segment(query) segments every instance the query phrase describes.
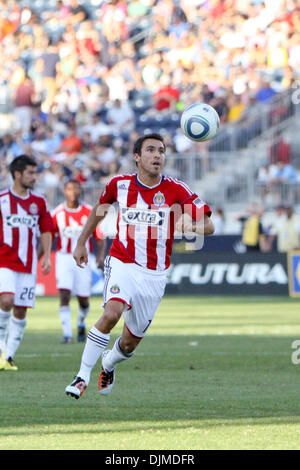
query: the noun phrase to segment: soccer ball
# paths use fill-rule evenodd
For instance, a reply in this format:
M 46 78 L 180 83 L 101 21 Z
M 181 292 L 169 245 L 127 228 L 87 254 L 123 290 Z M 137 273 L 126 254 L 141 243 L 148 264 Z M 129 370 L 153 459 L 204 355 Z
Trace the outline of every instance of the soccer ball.
M 211 106 L 207 104 L 203 103 L 195 103 L 184 110 L 181 117 L 181 128 L 184 134 L 191 140 L 199 142 L 209 140 L 213 138 L 217 133 L 219 129 L 220 123 L 219 116 L 215 109 Z

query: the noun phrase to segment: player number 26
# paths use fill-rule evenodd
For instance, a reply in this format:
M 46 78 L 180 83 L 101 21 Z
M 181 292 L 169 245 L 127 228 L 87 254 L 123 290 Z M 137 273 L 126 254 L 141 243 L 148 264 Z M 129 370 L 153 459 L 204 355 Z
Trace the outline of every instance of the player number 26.
M 34 287 L 29 288 L 25 287 L 24 287 L 22 292 L 20 296 L 21 300 L 25 300 L 26 298 L 30 300 L 32 300 L 34 296 Z

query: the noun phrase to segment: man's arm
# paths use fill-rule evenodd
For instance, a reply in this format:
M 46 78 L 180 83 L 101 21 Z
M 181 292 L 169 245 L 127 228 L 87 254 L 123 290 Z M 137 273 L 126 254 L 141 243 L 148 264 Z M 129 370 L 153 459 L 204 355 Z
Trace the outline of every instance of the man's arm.
M 192 220 L 188 214 L 185 213 L 175 228 L 183 233 L 188 233 L 193 232 L 199 235 L 212 235 L 215 230 L 214 224 L 210 217 L 206 214 L 197 222 Z
M 50 256 L 51 254 L 52 240 L 52 236 L 51 232 L 45 232 L 41 234 L 41 249 L 43 254 L 43 258 L 41 263 L 42 273 L 45 275 L 49 273 L 51 269 L 51 260 Z
M 106 215 L 108 211 L 110 206 L 107 204 L 103 204 L 97 203 L 92 210 L 88 218 L 78 239 L 76 247 L 73 256 L 75 260 L 77 265 L 82 268 L 82 264 L 88 264 L 88 253 L 86 247 L 86 243 L 87 241 L 93 233 L 99 223 L 103 220 Z
M 198 222 L 192 221 L 192 229 L 191 231 L 196 233 L 199 235 L 211 235 L 214 233 L 215 229 L 214 224 L 210 217 L 206 214 L 204 214 L 203 218 L 199 221 Z
M 104 261 L 106 248 L 107 243 L 105 238 L 103 238 L 96 241 L 97 247 L 97 254 L 96 258 L 97 266 L 98 268 L 103 269 L 104 265 Z

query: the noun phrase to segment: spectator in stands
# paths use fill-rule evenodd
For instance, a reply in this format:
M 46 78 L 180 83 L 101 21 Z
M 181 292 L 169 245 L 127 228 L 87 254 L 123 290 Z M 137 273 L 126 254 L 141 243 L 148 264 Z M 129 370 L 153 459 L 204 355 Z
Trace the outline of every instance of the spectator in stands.
M 92 140 L 90 132 L 84 132 L 81 137 L 81 152 L 86 153 L 88 153 L 92 151 L 95 145 Z
M 279 252 L 288 252 L 292 250 L 299 249 L 300 247 L 300 240 L 299 235 L 300 231 L 299 222 L 295 216 L 292 207 L 286 207 L 286 218 L 277 230 L 275 228 L 275 233 L 277 237 L 277 248 Z
M 224 232 L 225 218 L 223 209 L 219 208 L 217 208 L 214 212 L 212 217 L 214 222 L 215 230 L 214 235 L 220 235 L 224 234 Z
M 147 6 L 143 1 L 139 0 L 130 0 L 128 4 L 128 15 L 129 19 L 136 20 L 138 20 L 146 15 L 148 11 L 148 7 Z
M 86 126 L 82 128 L 82 132 L 89 132 L 91 136 L 91 141 L 94 143 L 98 141 L 99 137 L 105 136 L 111 134 L 112 130 L 111 126 L 107 124 L 96 114 L 94 114 L 91 118 L 90 123 L 86 125 Z
M 275 164 L 279 162 L 279 161 L 288 164 L 290 163 L 291 149 L 290 145 L 285 141 L 282 135 L 282 132 L 278 131 L 277 132 L 274 136 L 274 141 L 268 150 L 268 160 L 271 164 Z
M 21 129 L 22 133 L 28 135 L 30 131 L 31 125 L 33 105 L 34 103 L 35 91 L 33 83 L 31 79 L 26 75 L 23 82 L 19 84 L 19 85 L 16 89 L 14 104 L 15 104 L 15 110 L 14 110 L 17 120 L 17 124 L 19 129 Z
M 45 130 L 45 151 L 48 156 L 51 156 L 57 152 L 61 145 L 62 140 L 59 134 L 55 133 L 52 127 L 51 126 L 47 126 Z
M 269 235 L 270 245 L 273 246 L 274 242 L 276 239 L 277 235 L 281 230 L 286 221 L 287 217 L 286 208 L 284 205 L 278 205 L 275 209 L 275 216 L 272 223 L 270 227 Z
M 86 132 L 91 132 L 92 148 L 98 141 L 100 135 L 113 133 L 113 126 L 106 123 L 106 112 L 116 99 L 129 102 L 140 130 L 143 124 L 141 109 L 149 115 L 156 115 L 159 107 L 169 122 L 167 133 L 176 138 L 175 151 L 183 148 L 188 152 L 188 143 L 183 141 L 177 132 L 179 117 L 183 107 L 201 99 L 216 107 L 221 117 L 221 134 L 225 135 L 224 146 L 230 150 L 233 141 L 239 143 L 240 129 L 235 125 L 252 121 L 250 128 L 245 128 L 239 145 L 244 146 L 262 131 L 261 104 L 267 103 L 277 93 L 287 90 L 296 79 L 299 68 L 299 8 L 294 0 L 289 0 L 287 13 L 286 2 L 237 1 L 236 5 L 230 0 L 219 1 L 183 0 L 115 0 L 96 2 L 72 0 L 57 1 L 57 8 L 53 12 L 53 2 L 26 2 L 0 1 L 0 53 L 2 60 L 0 67 L 0 109 L 1 114 L 0 125 L 1 135 L 11 132 L 13 140 L 1 155 L 7 161 L 35 138 L 34 129 L 47 125 L 53 129 L 53 137 L 37 138 L 37 146 L 47 145 L 48 151 L 56 146 L 55 139 L 66 135 L 71 116 L 77 126 L 79 139 Z M 25 69 L 33 82 L 37 98 L 31 127 L 33 131 L 27 138 L 13 134 L 17 121 L 13 113 L 10 100 L 23 79 Z M 62 154 L 61 166 L 68 175 L 79 174 L 80 154 L 76 153 L 66 162 Z M 269 116 L 273 125 L 291 113 L 291 106 L 278 106 Z M 122 133 L 122 148 L 117 151 L 124 157 L 130 143 L 130 131 Z M 257 86 L 262 74 L 270 79 L 274 87 Z M 227 146 L 225 125 L 229 120 L 232 138 Z M 223 148 L 223 140 L 208 142 L 209 148 Z M 95 174 L 86 165 L 87 178 L 95 179 Z M 86 141 L 87 161 L 91 142 Z M 287 151 L 281 146 L 278 152 L 281 156 Z M 195 151 L 195 145 L 190 142 L 190 150 Z M 140 100 L 142 107 L 135 106 Z M 44 54 L 46 44 L 50 46 Z
M 166 75 L 160 79 L 162 86 L 153 96 L 155 104 L 155 109 L 158 111 L 165 111 L 172 112 L 176 110 L 176 105 L 179 100 L 180 95 L 180 91 L 173 86 L 172 85 L 171 76 Z
M 58 0 L 56 4 L 56 9 L 53 11 L 46 11 L 44 12 L 44 16 L 46 20 L 51 20 L 55 19 L 58 20 L 64 24 L 66 19 L 70 14 L 70 7 L 66 4 L 64 4 L 63 0 Z
M 258 90 L 256 94 L 256 98 L 257 102 L 261 103 L 265 103 L 271 99 L 276 95 L 276 91 L 271 87 L 271 83 L 269 78 L 268 78 L 263 77 L 261 81 L 261 85 Z
M 267 164 L 263 166 L 258 169 L 257 179 L 256 181 L 259 188 L 261 199 L 263 203 L 268 193 L 271 191 L 272 186 L 272 182 L 274 179 L 277 168 L 275 165 L 267 163 Z
M 69 0 L 70 14 L 68 18 L 68 20 L 71 24 L 76 25 L 84 21 L 88 18 L 88 13 L 84 6 L 77 1 L 79 0 Z
M 251 252 L 268 251 L 267 239 L 263 227 L 261 220 L 263 213 L 263 208 L 257 205 L 253 205 L 250 209 L 250 213 L 249 217 L 246 217 L 246 220 L 242 218 L 239 220 L 245 220 L 243 229 L 242 238 L 243 244 L 245 245 L 247 252 Z
M 276 169 L 274 172 L 274 177 L 272 181 L 274 183 L 284 183 L 295 182 L 297 179 L 297 173 L 295 169 L 292 165 L 281 160 L 279 160 L 276 165 Z
M 216 90 L 214 94 L 214 98 L 211 102 L 210 104 L 214 107 L 218 114 L 220 119 L 220 122 L 223 123 L 227 121 L 228 119 L 229 108 L 227 102 L 227 97 L 226 90 L 223 88 L 219 88 L 221 89 Z
M 49 44 L 45 53 L 41 55 L 42 63 L 42 70 L 43 82 L 45 97 L 41 107 L 42 111 L 46 114 L 50 112 L 54 102 L 57 86 L 56 79 L 60 58 L 58 52 L 58 48 L 56 44 L 52 44 L 49 40 Z
M 237 121 L 239 120 L 245 108 L 245 104 L 242 100 L 242 99 L 241 95 L 232 94 L 228 102 L 229 109 L 228 114 L 228 122 L 232 122 Z
M 118 98 L 114 103 L 112 107 L 108 111 L 106 117 L 109 124 L 113 127 L 115 132 L 120 133 L 125 133 L 127 134 L 133 130 L 135 122 L 134 118 L 134 114 L 128 102 L 122 102 Z
M 294 202 L 295 192 L 295 188 L 294 186 L 298 179 L 297 171 L 295 169 L 291 164 L 287 164 L 281 161 L 278 161 L 274 173 L 274 177 L 271 182 L 271 186 L 272 190 L 277 196 L 279 202 L 288 204 Z
M 60 147 L 57 151 L 57 154 L 61 154 L 65 155 L 69 157 L 73 156 L 80 152 L 81 148 L 81 140 L 77 132 L 77 128 L 75 124 L 70 124 L 67 136 L 62 139 Z

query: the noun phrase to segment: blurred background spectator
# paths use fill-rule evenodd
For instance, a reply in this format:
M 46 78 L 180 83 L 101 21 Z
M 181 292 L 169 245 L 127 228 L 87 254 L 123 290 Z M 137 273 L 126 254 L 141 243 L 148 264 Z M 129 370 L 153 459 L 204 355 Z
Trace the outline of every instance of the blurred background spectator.
M 37 159 L 39 166 L 39 190 L 45 191 L 71 176 L 87 183 L 103 183 L 116 172 L 132 170 L 132 143 L 139 134 L 151 131 L 162 132 L 169 152 L 183 156 L 202 150 L 201 161 L 191 169 L 186 159 L 169 166 L 176 176 L 203 175 L 216 168 L 208 153 L 222 150 L 230 152 L 247 146 L 249 139 L 260 135 L 265 124 L 257 113 L 258 106 L 266 106 L 292 87 L 300 75 L 300 8 L 296 0 L 57 0 L 28 1 L 0 0 L 0 139 L 1 187 L 5 186 L 9 176 L 5 170 L 12 158 L 25 151 Z M 179 129 L 182 109 L 196 101 L 203 101 L 216 107 L 222 124 L 218 139 L 201 145 L 187 140 Z M 278 131 L 269 146 L 265 162 L 257 176 L 262 198 L 271 194 L 277 183 L 286 177 L 294 180 L 293 156 L 291 146 Z M 289 110 L 285 106 L 275 107 L 267 118 L 267 125 L 280 122 Z M 276 165 L 275 176 L 270 169 L 267 165 Z M 222 225 L 222 214 L 215 213 Z
M 225 222 L 225 217 L 223 209 L 219 208 L 217 208 L 214 212 L 212 216 L 215 228 L 214 236 L 215 235 L 222 235 L 224 234 Z

